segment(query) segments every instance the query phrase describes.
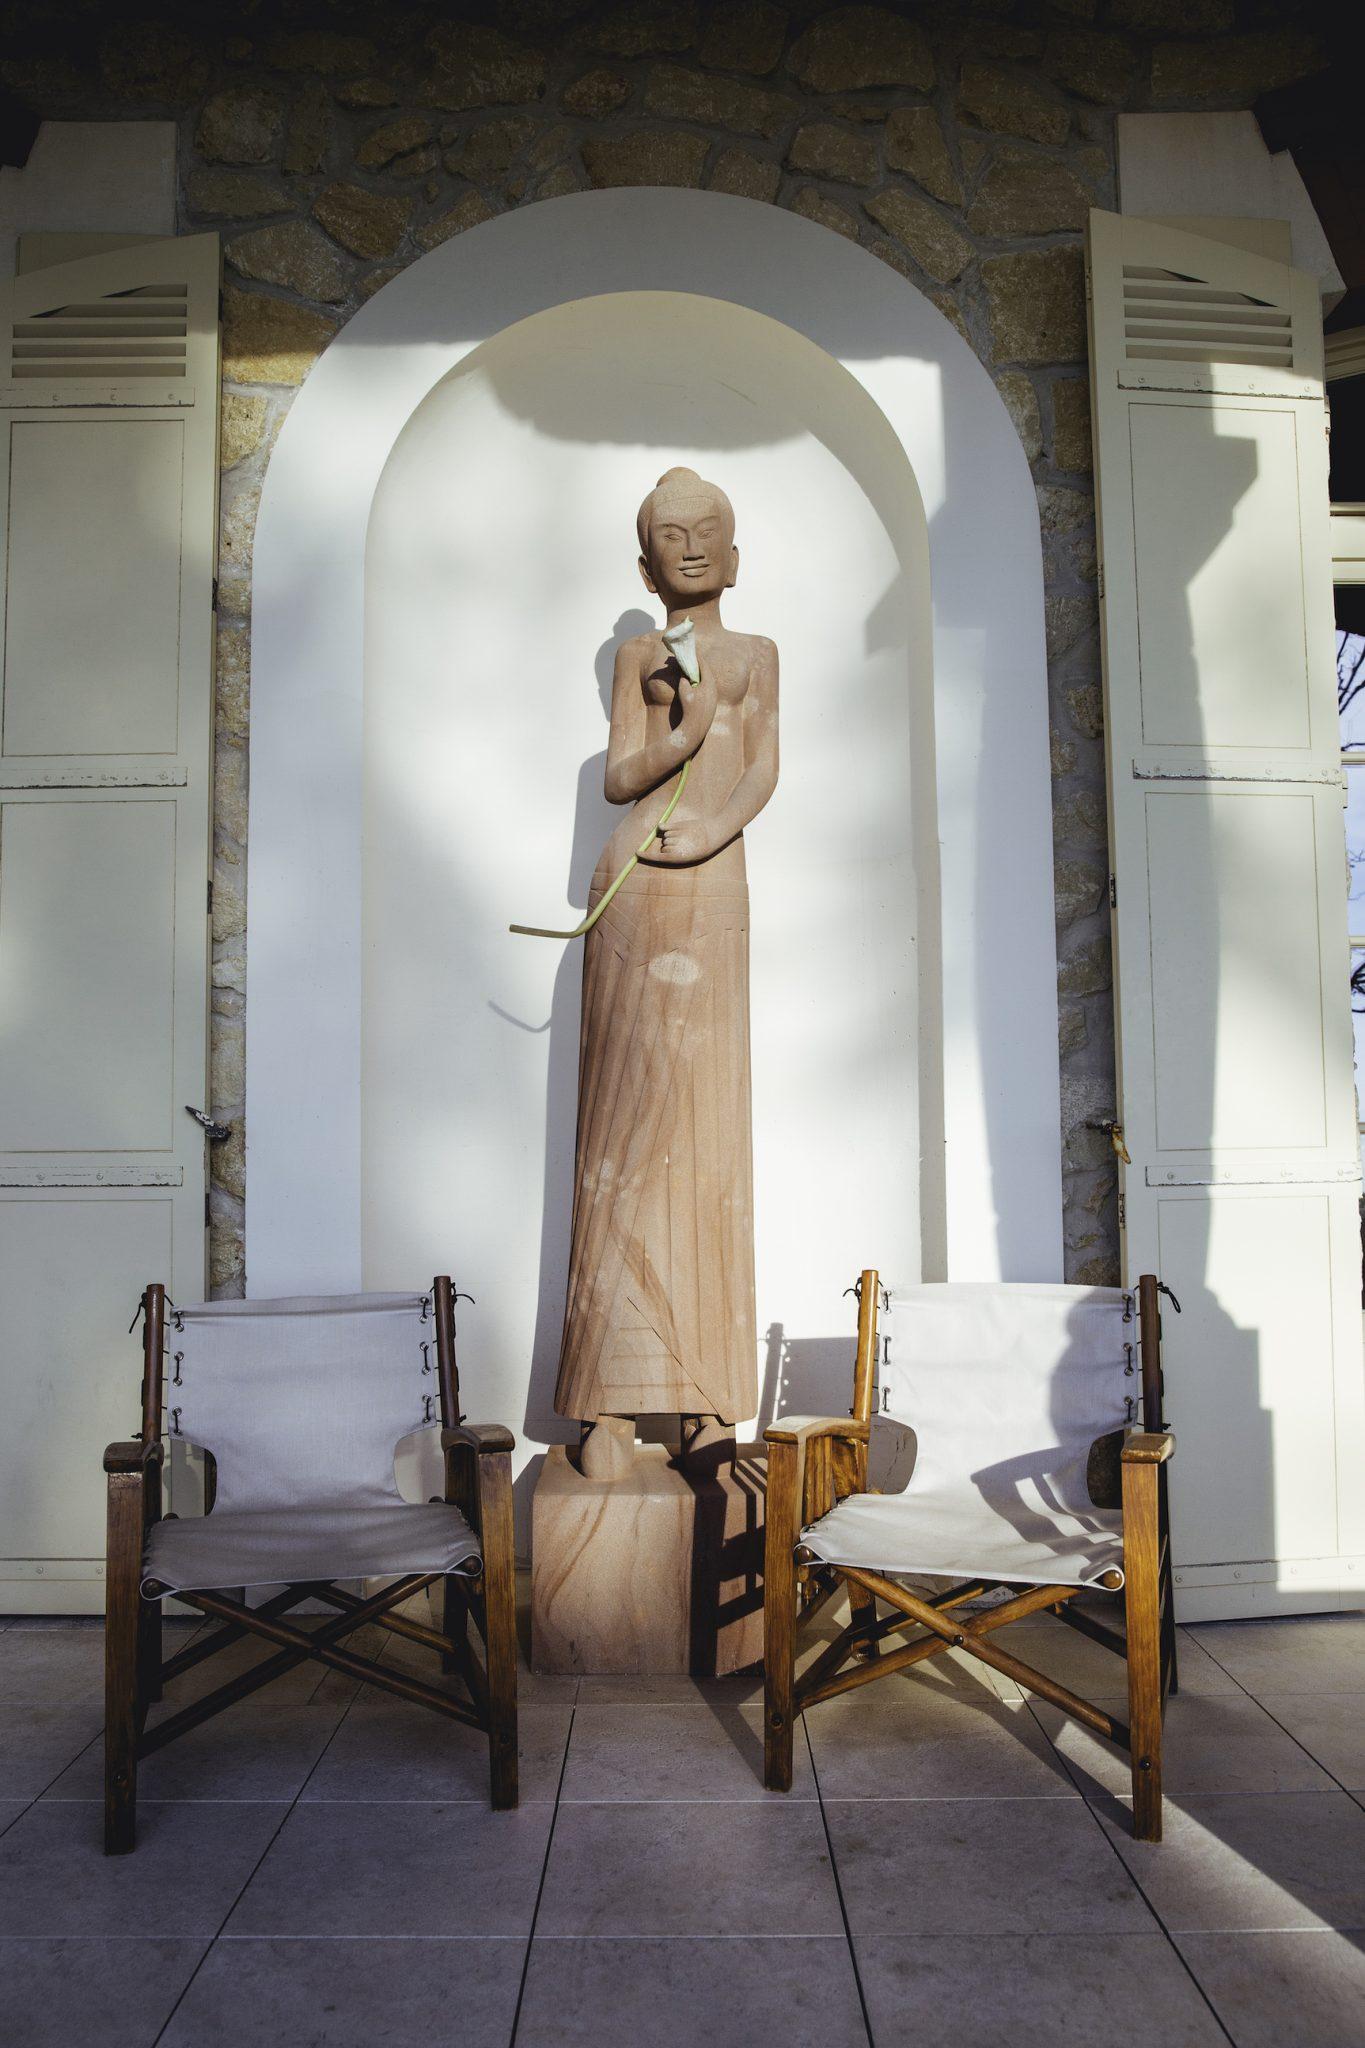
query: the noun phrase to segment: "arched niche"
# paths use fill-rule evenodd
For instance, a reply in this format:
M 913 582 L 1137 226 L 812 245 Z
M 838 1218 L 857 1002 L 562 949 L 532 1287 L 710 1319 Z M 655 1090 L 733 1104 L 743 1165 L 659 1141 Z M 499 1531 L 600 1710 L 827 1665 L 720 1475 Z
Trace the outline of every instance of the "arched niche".
M 732 621 L 772 633 L 784 650 L 784 781 L 749 843 L 754 906 L 757 1205 L 771 1204 L 759 1241 L 760 1327 L 779 1321 L 793 1377 L 843 1325 L 837 1290 L 864 1256 L 901 1275 L 1050 1278 L 1061 1270 L 1055 973 L 1041 568 L 1035 495 L 1013 424 L 974 354 L 928 300 L 866 253 L 795 215 L 717 195 L 647 190 L 578 195 L 504 215 L 434 251 L 385 287 L 328 348 L 295 401 L 271 462 L 255 542 L 248 1042 L 248 1283 L 253 1294 L 409 1283 L 436 1262 L 480 1279 L 464 1352 L 485 1404 L 542 1434 L 548 1397 L 525 1391 L 533 1353 L 541 1382 L 556 1341 L 554 1277 L 571 1160 L 577 958 L 504 933 L 508 919 L 571 923 L 604 821 L 593 783 L 606 729 L 590 671 L 646 600 L 633 579 L 630 511 L 664 461 L 694 459 L 737 496 L 744 565 Z M 507 690 L 524 706 L 519 757 L 510 748 Z

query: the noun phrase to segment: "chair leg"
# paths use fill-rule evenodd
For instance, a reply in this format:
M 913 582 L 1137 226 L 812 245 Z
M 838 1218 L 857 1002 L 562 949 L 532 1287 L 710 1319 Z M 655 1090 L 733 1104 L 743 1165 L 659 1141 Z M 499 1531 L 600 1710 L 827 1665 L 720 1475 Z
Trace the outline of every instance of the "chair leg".
M 484 1621 L 489 1724 L 491 1805 L 501 1811 L 518 1805 L 517 1651 L 514 1544 L 510 1456 L 507 1452 L 480 1454 L 477 1463 L 480 1536 L 484 1562 Z
M 799 1533 L 801 1472 L 795 1446 L 773 1442 L 769 1447 L 765 1517 L 764 1632 L 764 1784 L 770 1790 L 788 1792 L 792 1785 L 797 1605 L 795 1546 Z
M 105 1666 L 105 1854 L 129 1854 L 135 1846 L 137 1745 L 144 1706 L 140 1694 L 141 1599 L 139 1589 L 142 1541 L 142 1475 L 111 1475 L 108 1482 L 108 1545 L 106 1575 Z
M 1173 1568 L 1170 1544 L 1170 1523 L 1168 1499 L 1169 1469 L 1163 1465 L 1159 1470 L 1159 1535 L 1164 1551 L 1161 1573 L 1162 1614 L 1161 1618 L 1162 1646 L 1166 1692 L 1172 1696 L 1178 1693 L 1178 1655 L 1174 1599 Z
M 450 1573 L 444 1576 L 442 1592 L 442 1632 L 451 1640 L 465 1640 L 468 1632 L 468 1609 L 460 1574 Z M 454 1652 L 446 1651 L 441 1654 L 441 1670 L 447 1675 L 460 1672 L 461 1662 Z
M 147 1707 L 160 1701 L 162 1697 L 161 1671 L 163 1658 L 162 1622 L 163 1616 L 161 1601 L 138 1598 L 138 1678 L 140 1709 L 144 1712 Z
M 1134 1835 L 1138 1840 L 1158 1842 L 1162 1835 L 1162 1636 L 1159 1557 L 1158 1472 L 1154 1465 L 1125 1465 L 1123 1475 L 1124 1550 L 1127 1657 Z

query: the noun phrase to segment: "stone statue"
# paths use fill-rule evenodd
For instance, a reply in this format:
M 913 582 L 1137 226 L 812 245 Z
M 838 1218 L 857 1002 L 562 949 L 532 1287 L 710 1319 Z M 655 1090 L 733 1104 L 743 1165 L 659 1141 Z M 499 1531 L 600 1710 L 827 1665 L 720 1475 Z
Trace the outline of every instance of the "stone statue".
M 733 511 L 723 491 L 681 467 L 661 478 L 638 512 L 641 575 L 667 611 L 666 629 L 630 640 L 616 656 L 605 785 L 607 800 L 631 807 L 601 856 L 591 890 L 595 907 L 634 854 L 640 856 L 585 937 L 575 1192 L 566 1313 L 555 1401 L 558 1413 L 585 1424 L 581 1468 L 593 1480 L 624 1476 L 632 1461 L 637 1414 L 678 1414 L 691 1448 L 724 1441 L 757 1404 L 748 991 L 748 905 L 743 831 L 772 796 L 778 773 L 778 659 L 772 641 L 725 628 L 719 602 L 738 574 Z

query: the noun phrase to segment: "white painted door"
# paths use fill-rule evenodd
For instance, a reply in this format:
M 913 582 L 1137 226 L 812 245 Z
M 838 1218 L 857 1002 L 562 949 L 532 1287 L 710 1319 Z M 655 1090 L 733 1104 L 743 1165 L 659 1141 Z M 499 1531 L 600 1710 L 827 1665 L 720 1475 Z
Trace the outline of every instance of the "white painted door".
M 174 1298 L 200 1299 L 205 1291 L 205 1137 L 184 1106 L 206 1103 L 218 385 L 219 242 L 211 235 L 149 243 L 32 272 L 5 286 L 0 342 L 0 549 L 5 597 L 0 672 L 0 1465 L 0 1611 L 94 1612 L 103 1608 L 104 1444 L 139 1426 L 139 1360 L 127 1326 L 145 1282 L 164 1278 Z
M 1314 280 L 1281 264 L 1157 223 L 1092 213 L 1088 252 L 1122 1126 L 1132 1163 L 1120 1168 L 1125 1274 L 1159 1271 L 1185 1311 L 1165 1316 L 1167 1409 L 1179 1443 L 1171 1480 L 1178 1611 L 1187 1619 L 1360 1604 L 1365 1598 L 1365 1392 L 1362 1388 L 1360 1186 L 1353 1089 L 1342 792 L 1337 723 L 1320 310 Z

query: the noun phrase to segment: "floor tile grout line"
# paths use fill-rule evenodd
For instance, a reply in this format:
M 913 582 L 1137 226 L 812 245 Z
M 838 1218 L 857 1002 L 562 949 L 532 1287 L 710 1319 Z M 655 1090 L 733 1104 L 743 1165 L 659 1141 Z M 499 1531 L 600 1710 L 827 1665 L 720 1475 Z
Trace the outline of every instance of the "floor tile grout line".
M 152 2048 L 158 2048 L 223 1931 L 299 1803 L 303 1793 L 349 1715 L 361 1688 L 357 1685 L 357 1692 L 345 1704 L 326 1740 L 280 1819 L 228 1906 L 218 1926 L 211 1935 L 152 2043 Z M 312 1704 L 312 1694 L 305 1704 Z
M 875 2040 L 856 1947 L 853 1939 L 828 1816 L 806 1717 L 803 1712 L 800 1717 L 801 1734 L 805 1743 L 816 1792 L 816 1798 L 838 1901 L 842 1925 L 869 2048 L 875 2048 Z
M 1334 1771 L 1303 1742 L 1293 1732 L 1262 1700 L 1255 1702 L 1268 1717 L 1302 1752 L 1309 1760 L 1329 1778 L 1337 1789 L 1351 1796 L 1352 1788 L 1346 1786 Z
M 1091 1800 L 1082 1794 L 1082 1804 L 1122 1870 L 1147 1909 L 1156 1925 L 1221 2032 L 1233 2048 L 1237 2048 L 1236 2041 L 1176 1940 L 1172 1931 L 1165 1923 L 1137 1874 L 1125 1860 Z M 1043 1726 L 1030 1697 L 1026 1701 L 1039 1727 Z
M 565 1741 L 540 1876 L 527 1937 L 508 2044 L 508 2048 L 515 2048 L 534 1945 L 538 1920 L 559 1813 L 563 1786 L 572 1739 L 577 1708 L 572 1705 Z
M 104 1723 L 102 1719 L 100 1726 L 66 1763 L 60 1767 L 48 1781 L 20 1807 L 19 1811 L 0 1829 L 1 1838 L 31 1810 L 38 1805 L 52 1788 L 68 1770 L 73 1768 L 92 1747 L 101 1742 L 104 1734 Z
M 1086 1800 L 1085 1805 L 1116 1859 L 1152 1915 L 1157 1926 L 1221 2032 L 1233 2048 L 1239 2048 L 1236 2040 L 1176 1939 L 1155 1906 L 1138 1876 L 1125 1861 L 1094 1807 Z

